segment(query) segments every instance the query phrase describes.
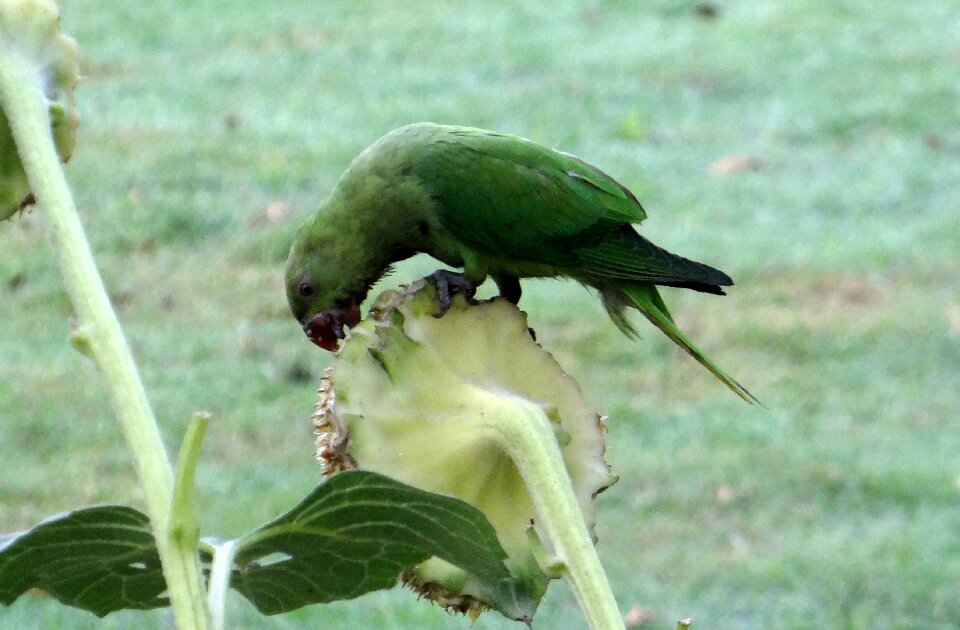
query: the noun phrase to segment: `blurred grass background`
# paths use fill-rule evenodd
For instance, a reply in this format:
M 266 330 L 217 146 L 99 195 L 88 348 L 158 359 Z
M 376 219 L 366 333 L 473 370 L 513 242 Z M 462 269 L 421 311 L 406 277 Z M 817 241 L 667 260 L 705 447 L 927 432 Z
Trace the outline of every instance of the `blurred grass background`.
M 193 410 L 214 411 L 198 477 L 204 535 L 237 536 L 296 503 L 318 480 L 307 419 L 327 356 L 306 342 L 284 306 L 282 268 L 292 230 L 317 206 L 354 154 L 391 128 L 423 119 L 510 131 L 580 155 L 632 187 L 651 214 L 642 231 L 663 247 L 722 268 L 738 281 L 726 299 L 666 289 L 665 298 L 690 338 L 763 400 L 768 410 L 746 406 L 643 321 L 643 343 L 625 343 L 591 294 L 569 282 L 526 282 L 524 302 L 540 340 L 581 383 L 588 397 L 609 419 L 609 458 L 622 481 L 598 499 L 599 548 L 624 614 L 643 628 L 672 628 L 677 618 L 692 615 L 698 628 L 954 628 L 960 626 L 960 427 L 960 212 L 960 4 L 932 0 L 892 3 L 819 0 L 742 2 L 529 0 L 513 3 L 328 1 L 313 3 L 62 0 L 62 27 L 81 44 L 84 80 L 76 92 L 83 126 L 67 176 L 172 452 Z M 0 227 L 0 462 L 0 530 L 24 528 L 52 513 L 95 502 L 142 503 L 127 454 L 95 368 L 67 345 L 70 309 L 47 241 L 42 210 Z M 264 620 L 238 595 L 229 601 L 232 627 L 471 628 L 400 589 Z M 104 620 L 27 596 L 0 613 L 2 628 L 171 627 L 168 611 L 114 614 Z M 583 620 L 564 584 L 553 584 L 534 624 L 538 628 L 579 628 Z M 400 283 L 432 269 L 429 261 L 413 260 L 390 279 Z M 480 629 L 516 627 L 490 613 L 471 626 Z

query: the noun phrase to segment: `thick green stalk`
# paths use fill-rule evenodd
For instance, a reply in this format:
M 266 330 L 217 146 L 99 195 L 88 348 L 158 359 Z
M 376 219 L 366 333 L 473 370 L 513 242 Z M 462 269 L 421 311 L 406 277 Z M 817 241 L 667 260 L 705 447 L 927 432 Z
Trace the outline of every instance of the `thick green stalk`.
M 40 205 L 46 211 L 64 282 L 89 343 L 89 348 L 106 382 L 113 408 L 120 421 L 142 485 L 177 625 L 182 629 L 202 629 L 208 626 L 196 550 L 191 553 L 177 545 L 170 531 L 173 477 L 162 441 L 135 364 L 92 257 L 53 143 L 46 103 L 40 89 L 40 78 L 30 63 L 0 41 L 0 105 L 6 114 L 32 189 Z
M 476 389 L 477 405 L 468 404 L 467 408 L 479 410 L 483 426 L 493 434 L 496 441 L 510 456 L 524 480 L 560 570 L 570 586 L 592 630 L 608 630 L 625 628 L 624 623 L 581 512 L 551 422 L 541 407 L 521 398 L 494 394 Z

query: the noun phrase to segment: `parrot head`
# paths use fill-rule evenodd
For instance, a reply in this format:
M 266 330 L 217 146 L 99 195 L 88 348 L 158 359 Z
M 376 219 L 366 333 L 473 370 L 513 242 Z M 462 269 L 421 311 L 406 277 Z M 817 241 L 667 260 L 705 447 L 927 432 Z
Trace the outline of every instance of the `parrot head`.
M 368 283 L 362 279 L 351 279 L 345 269 L 338 251 L 336 241 L 310 238 L 308 232 L 303 238 L 298 237 L 292 246 L 286 269 L 286 292 L 288 303 L 293 314 L 310 340 L 323 349 L 334 352 L 338 349 L 339 341 L 345 337 L 345 327 L 354 327 L 361 319 L 360 305 L 369 289 Z

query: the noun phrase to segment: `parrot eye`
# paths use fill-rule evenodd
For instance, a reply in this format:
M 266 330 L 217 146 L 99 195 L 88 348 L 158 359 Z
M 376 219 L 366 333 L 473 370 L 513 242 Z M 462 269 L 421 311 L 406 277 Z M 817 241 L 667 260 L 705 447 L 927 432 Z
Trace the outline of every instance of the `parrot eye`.
M 314 293 L 314 289 L 313 285 L 309 282 L 304 280 L 300 282 L 298 287 L 298 291 L 301 296 L 305 298 L 311 297 Z

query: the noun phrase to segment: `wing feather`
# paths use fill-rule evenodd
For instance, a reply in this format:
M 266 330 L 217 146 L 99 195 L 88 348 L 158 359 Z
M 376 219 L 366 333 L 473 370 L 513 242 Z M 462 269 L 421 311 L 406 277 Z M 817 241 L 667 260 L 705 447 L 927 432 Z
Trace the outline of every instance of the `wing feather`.
M 414 168 L 438 204 L 440 224 L 460 241 L 484 255 L 567 268 L 572 274 L 635 280 L 663 284 L 731 285 L 730 278 L 718 270 L 669 253 L 643 238 L 630 226 L 647 218 L 644 209 L 629 190 L 601 170 L 572 155 L 553 150 L 512 135 L 460 127 L 439 127 L 417 154 Z

